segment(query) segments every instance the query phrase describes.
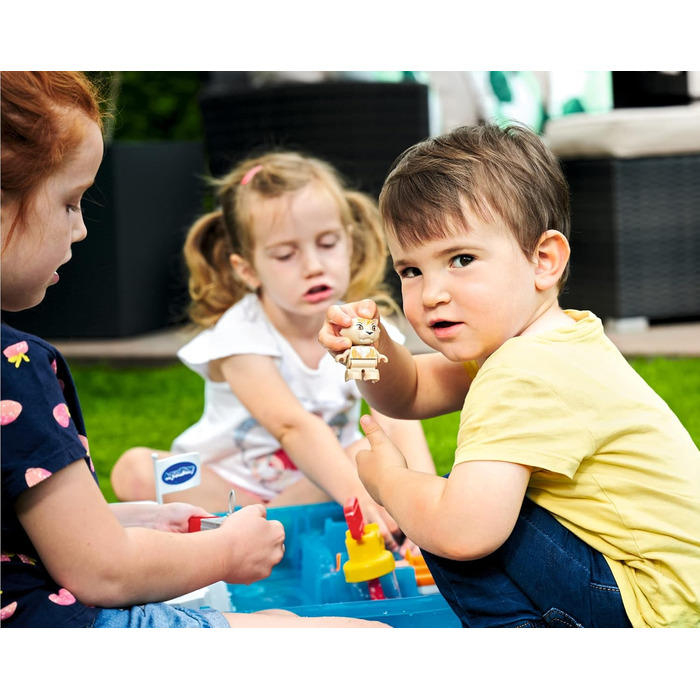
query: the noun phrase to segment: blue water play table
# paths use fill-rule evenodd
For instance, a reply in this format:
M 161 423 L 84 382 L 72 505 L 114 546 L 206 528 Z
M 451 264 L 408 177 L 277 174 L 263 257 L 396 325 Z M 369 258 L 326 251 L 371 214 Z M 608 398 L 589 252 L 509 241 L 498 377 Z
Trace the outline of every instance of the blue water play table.
M 381 621 L 395 627 L 461 627 L 459 620 L 435 586 L 417 586 L 416 569 L 397 559 L 395 571 L 379 578 L 386 599 L 371 599 L 367 583 L 346 583 L 342 565 L 348 560 L 345 542 L 347 527 L 342 506 L 335 503 L 319 504 L 268 509 L 268 520 L 281 520 L 286 532 L 285 555 L 268 578 L 253 584 L 227 585 L 228 610 L 234 612 L 251 612 L 273 608 L 282 608 L 303 616 L 343 616 Z

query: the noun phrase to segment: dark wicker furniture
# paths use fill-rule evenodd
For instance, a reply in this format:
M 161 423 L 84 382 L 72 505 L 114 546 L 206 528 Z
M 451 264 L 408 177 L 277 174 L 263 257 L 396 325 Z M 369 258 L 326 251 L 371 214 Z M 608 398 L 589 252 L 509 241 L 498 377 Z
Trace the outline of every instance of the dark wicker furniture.
M 650 321 L 700 317 L 700 154 L 660 157 L 629 158 L 563 159 L 563 165 L 572 190 L 572 253 L 571 274 L 567 290 L 561 300 L 564 307 L 589 309 L 605 320 L 644 316 Z

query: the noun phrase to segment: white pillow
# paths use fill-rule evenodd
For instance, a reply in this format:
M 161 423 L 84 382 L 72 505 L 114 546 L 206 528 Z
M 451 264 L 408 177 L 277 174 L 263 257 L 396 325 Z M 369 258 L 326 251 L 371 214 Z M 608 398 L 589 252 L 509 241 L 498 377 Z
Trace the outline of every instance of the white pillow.
M 543 138 L 556 155 L 562 158 L 585 158 L 610 156 L 624 158 L 700 153 L 700 102 L 686 106 L 672 107 L 615 109 L 608 113 L 596 114 L 576 113 L 546 122 Z

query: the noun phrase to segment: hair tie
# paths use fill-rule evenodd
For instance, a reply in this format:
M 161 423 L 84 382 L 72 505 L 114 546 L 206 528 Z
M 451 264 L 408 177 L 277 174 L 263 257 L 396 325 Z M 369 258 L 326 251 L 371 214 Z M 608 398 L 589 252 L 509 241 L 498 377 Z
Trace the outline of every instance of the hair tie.
M 257 173 L 263 169 L 262 163 L 257 165 L 253 166 L 250 170 L 246 172 L 241 180 L 240 184 L 245 185 L 249 183 Z

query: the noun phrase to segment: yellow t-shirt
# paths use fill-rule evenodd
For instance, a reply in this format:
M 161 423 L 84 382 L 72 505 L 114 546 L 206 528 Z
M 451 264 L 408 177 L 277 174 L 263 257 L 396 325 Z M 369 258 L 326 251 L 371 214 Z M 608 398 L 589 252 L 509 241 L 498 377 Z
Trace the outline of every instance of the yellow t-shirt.
M 534 467 L 526 494 L 577 536 L 604 555 L 619 586 L 628 616 L 634 627 L 700 627 L 700 453 L 688 433 L 664 401 L 636 373 L 603 332 L 601 321 L 590 312 L 566 311 L 578 322 L 543 334 L 511 338 L 488 359 L 475 376 L 462 409 L 455 464 L 475 460 L 506 461 Z

